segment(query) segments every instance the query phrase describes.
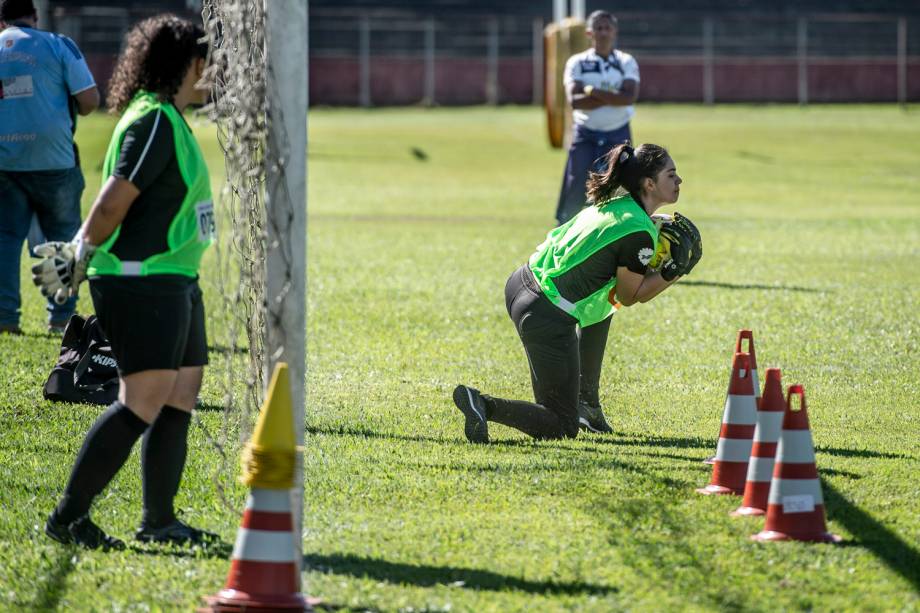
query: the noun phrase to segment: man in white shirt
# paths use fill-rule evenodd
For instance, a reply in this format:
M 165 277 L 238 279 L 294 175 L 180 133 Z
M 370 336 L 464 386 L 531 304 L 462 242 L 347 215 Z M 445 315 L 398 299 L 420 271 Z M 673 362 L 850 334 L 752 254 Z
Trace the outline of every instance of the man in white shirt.
M 630 55 L 615 48 L 618 26 L 617 20 L 611 13 L 604 11 L 593 11 L 587 19 L 587 34 L 593 42 L 592 48 L 570 57 L 565 66 L 564 83 L 568 99 L 573 109 L 573 133 L 556 214 L 558 224 L 566 223 L 585 206 L 585 186 L 590 170 L 603 170 L 595 165 L 617 144 L 631 141 L 630 123 L 639 89 L 639 70 L 636 60 Z

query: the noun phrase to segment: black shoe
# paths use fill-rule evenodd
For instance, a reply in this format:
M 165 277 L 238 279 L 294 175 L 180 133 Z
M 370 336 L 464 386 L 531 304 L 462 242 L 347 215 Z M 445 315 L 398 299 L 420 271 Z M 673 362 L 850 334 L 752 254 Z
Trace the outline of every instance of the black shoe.
M 55 513 L 51 513 L 46 520 L 45 529 L 46 535 L 56 542 L 63 544 L 71 544 L 73 541 L 67 525 L 58 521 Z
M 51 513 L 46 521 L 45 532 L 52 539 L 63 544 L 75 544 L 88 549 L 117 550 L 125 550 L 125 543 L 119 539 L 106 534 L 105 532 L 92 522 L 88 515 L 84 515 L 67 526 L 57 520 L 55 513 Z
M 168 543 L 178 545 L 199 545 L 219 542 L 221 538 L 216 534 L 192 527 L 175 518 L 171 523 L 159 528 L 151 528 L 142 525 L 135 534 L 135 539 L 145 543 Z
M 489 443 L 489 438 L 485 403 L 478 390 L 464 385 L 458 385 L 453 392 L 453 401 L 465 416 L 465 436 L 471 443 L 484 444 Z
M 578 408 L 579 426 L 581 430 L 596 433 L 611 433 L 614 431 L 607 422 L 600 406 L 592 406 L 581 399 L 578 404 Z

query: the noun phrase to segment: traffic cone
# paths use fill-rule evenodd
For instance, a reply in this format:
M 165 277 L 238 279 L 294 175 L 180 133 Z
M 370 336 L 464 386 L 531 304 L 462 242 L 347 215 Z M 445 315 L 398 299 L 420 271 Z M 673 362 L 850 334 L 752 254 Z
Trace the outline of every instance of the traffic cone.
M 251 440 L 242 454 L 243 482 L 251 488 L 233 552 L 225 588 L 207 600 L 210 611 L 307 611 L 311 609 L 306 599 L 298 590 L 299 580 L 289 491 L 293 486 L 296 446 L 293 428 L 293 414 L 287 365 L 279 362 L 275 370 Z
M 749 354 L 750 358 L 751 377 L 753 382 L 755 401 L 759 407 L 761 395 L 757 369 L 757 363 L 752 330 L 743 329 L 738 332 L 735 351 L 737 353 L 744 352 Z M 746 339 L 748 342 L 748 347 L 746 351 L 742 351 L 742 342 Z
M 839 543 L 842 538 L 827 531 L 823 498 L 815 461 L 814 449 L 808 420 L 804 388 L 800 385 L 791 385 L 788 390 L 781 435 L 779 441 L 771 486 L 764 530 L 750 538 L 760 541 L 792 540 Z M 800 395 L 800 410 L 792 410 L 792 395 Z
M 752 331 L 747 329 L 739 330 L 736 342 L 735 353 L 742 353 L 742 343 L 745 338 L 748 342 L 748 348 L 746 352 L 750 355 L 750 364 L 756 405 L 759 409 L 761 396 L 759 381 L 758 377 L 756 356 Z M 711 456 L 702 462 L 711 465 L 715 463 L 715 456 Z
M 745 353 L 736 353 L 734 357 L 731 378 L 727 395 L 718 445 L 710 484 L 695 491 L 704 494 L 740 494 L 744 491 L 745 478 L 750 457 L 757 416 L 750 365 L 750 356 Z
M 780 368 L 767 368 L 766 373 L 764 394 L 759 404 L 751 454 L 742 504 L 732 515 L 762 515 L 766 512 L 777 445 L 781 433 L 786 404 L 782 390 Z

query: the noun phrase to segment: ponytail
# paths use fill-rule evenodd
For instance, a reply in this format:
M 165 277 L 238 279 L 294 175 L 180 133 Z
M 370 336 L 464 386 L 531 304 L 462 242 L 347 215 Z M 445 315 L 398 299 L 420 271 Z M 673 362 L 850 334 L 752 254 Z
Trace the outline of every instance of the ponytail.
M 603 159 L 604 165 L 601 170 L 589 173 L 586 188 L 587 203 L 599 206 L 624 193 L 629 193 L 634 200 L 641 205 L 641 183 L 644 178 L 655 178 L 664 167 L 669 154 L 663 147 L 651 144 L 643 144 L 634 149 L 626 142 L 613 148 Z

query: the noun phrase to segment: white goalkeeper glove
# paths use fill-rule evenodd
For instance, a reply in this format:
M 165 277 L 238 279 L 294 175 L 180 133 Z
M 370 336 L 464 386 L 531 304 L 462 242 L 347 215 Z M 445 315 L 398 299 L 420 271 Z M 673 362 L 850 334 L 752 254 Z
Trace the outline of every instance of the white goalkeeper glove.
M 32 267 L 32 280 L 40 289 L 43 295 L 50 297 L 58 304 L 63 304 L 68 298 L 76 296 L 79 285 L 86 279 L 86 272 L 90 261 L 96 249 L 94 245 L 84 240 L 81 236 L 68 243 L 55 241 L 41 244 L 34 248 L 34 253 L 44 259 Z

